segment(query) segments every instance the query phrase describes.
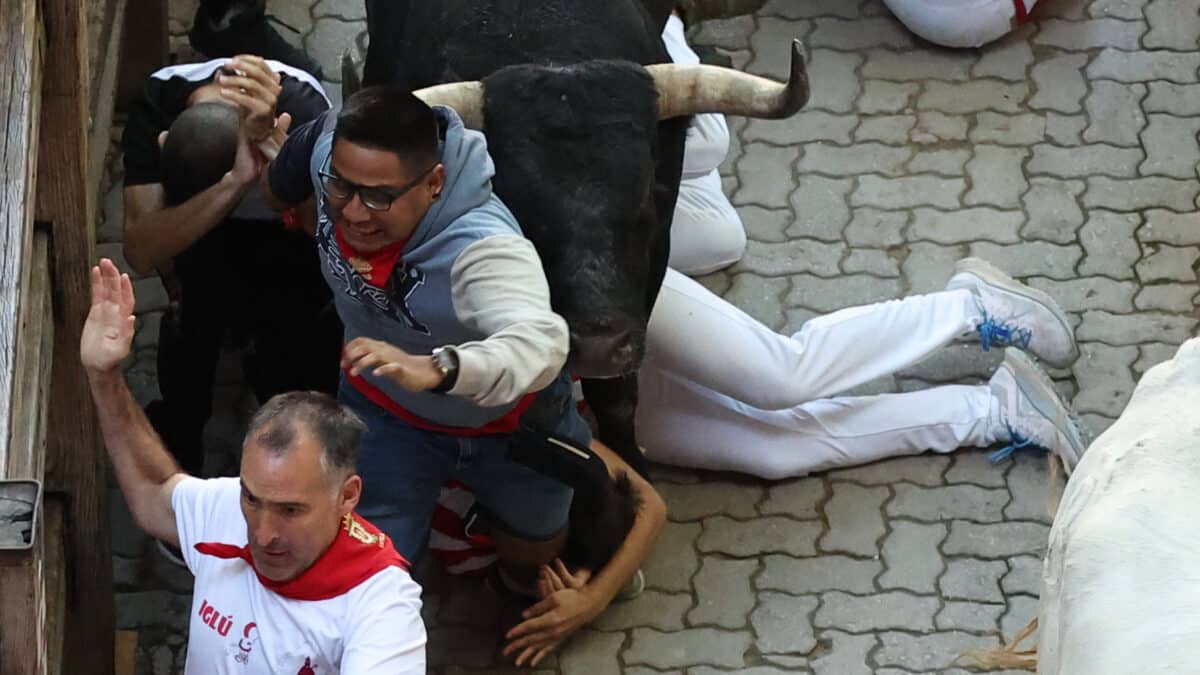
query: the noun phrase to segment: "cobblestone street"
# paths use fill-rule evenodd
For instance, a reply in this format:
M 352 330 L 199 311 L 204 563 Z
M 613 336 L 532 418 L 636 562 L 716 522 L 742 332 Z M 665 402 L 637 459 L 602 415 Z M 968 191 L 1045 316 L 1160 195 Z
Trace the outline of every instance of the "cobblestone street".
M 977 254 L 1054 297 L 1074 320 L 1082 355 L 1070 370 L 1051 371 L 1092 434 L 1101 432 L 1120 414 L 1139 376 L 1195 333 L 1200 191 L 1200 11 L 1195 0 L 1043 0 L 1029 25 L 981 50 L 943 51 L 913 36 L 876 0 L 772 0 L 754 15 L 700 24 L 688 36 L 728 54 L 737 69 L 783 79 L 792 38 L 808 50 L 813 96 L 805 111 L 786 121 L 730 119 L 731 148 L 721 174 L 751 238 L 742 262 L 701 282 L 776 330 L 790 334 L 809 318 L 838 308 L 941 289 L 956 259 Z M 948 456 L 925 455 L 780 482 L 668 468 L 655 469 L 671 518 L 646 572 L 648 590 L 634 601 L 616 605 L 535 672 L 580 675 L 630 674 L 801 673 L 835 675 L 973 672 L 957 660 L 964 650 L 994 646 L 1036 616 L 1041 557 L 1061 476 L 1052 479 L 1044 455 L 1028 453 L 991 465 L 982 451 L 965 449 Z M 163 675 L 180 671 L 184 657 L 192 578 L 166 562 L 132 522 L 114 482 L 112 492 L 118 628 L 140 630 L 139 673 Z M 501 609 L 483 586 L 450 579 L 422 565 L 431 673 L 507 672 L 497 653 Z M 341 50 L 366 30 L 362 0 L 270 0 L 269 7 L 333 77 Z M 940 383 L 985 381 L 1003 355 L 965 343 L 853 393 L 908 391 Z M 212 470 L 235 470 L 241 425 L 253 405 L 232 358 L 223 370 L 218 412 L 207 432 Z M 128 373 L 142 404 L 155 397 L 155 348 L 166 295 L 157 278 L 137 280 L 139 331 Z M 98 251 L 121 263 L 121 162 L 114 152 Z M 171 0 L 171 31 L 182 48 L 194 0 Z

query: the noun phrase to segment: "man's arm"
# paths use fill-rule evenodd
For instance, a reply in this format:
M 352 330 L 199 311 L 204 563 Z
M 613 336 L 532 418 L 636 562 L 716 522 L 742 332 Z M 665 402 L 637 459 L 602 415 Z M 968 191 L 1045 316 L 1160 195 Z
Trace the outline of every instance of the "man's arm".
M 455 310 L 461 322 L 487 336 L 483 339 L 452 346 L 459 362 L 459 373 L 450 394 L 467 397 L 481 406 L 496 406 L 511 403 L 527 393 L 540 390 L 550 384 L 564 366 L 569 347 L 566 322 L 551 309 L 549 289 L 540 260 L 531 242 L 517 235 L 491 236 L 471 245 L 459 255 L 452 269 L 452 294 Z
M 128 275 L 120 274 L 111 261 L 104 259 L 92 271 L 92 306 L 82 331 L 80 355 L 88 377 L 105 444 L 126 501 L 137 524 L 150 535 L 173 545 L 178 545 L 178 533 L 171 497 L 174 488 L 185 476 L 168 453 L 126 385 L 121 366 L 129 351 L 134 329 L 134 296 Z
M 566 322 L 550 309 L 549 291 L 536 251 L 528 240 L 516 235 L 500 235 L 476 242 L 460 253 L 451 271 L 452 296 L 458 320 L 486 336 L 481 340 L 447 346 L 458 359 L 458 373 L 448 393 L 468 398 L 482 406 L 501 406 L 550 385 L 565 363 L 568 347 Z M 430 355 L 410 354 L 384 341 L 358 337 L 345 346 L 341 366 L 355 376 L 368 371 L 378 377 L 387 377 L 411 392 L 432 391 L 442 383 L 443 376 Z
M 124 254 L 131 267 L 140 275 L 150 275 L 156 267 L 186 250 L 225 219 L 237 206 L 256 181 L 257 175 L 248 178 L 230 171 L 217 183 L 176 207 L 166 207 L 162 185 L 158 183 L 127 186 L 124 190 Z

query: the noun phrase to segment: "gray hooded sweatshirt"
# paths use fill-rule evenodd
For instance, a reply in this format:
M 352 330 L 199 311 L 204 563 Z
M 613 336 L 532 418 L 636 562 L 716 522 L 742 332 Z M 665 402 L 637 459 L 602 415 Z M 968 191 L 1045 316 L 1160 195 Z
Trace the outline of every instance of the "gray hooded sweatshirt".
M 336 112 L 327 115 L 313 145 L 309 169 L 318 200 L 317 238 L 324 276 L 332 289 L 337 310 L 345 326 L 345 342 L 361 337 L 381 340 L 412 354 L 427 354 L 440 345 L 453 348 L 459 359 L 459 376 L 449 395 L 409 392 L 388 379 L 364 373 L 364 378 L 399 406 L 425 420 L 441 426 L 478 428 L 507 414 L 521 397 L 549 385 L 564 366 L 568 348 L 567 323 L 550 309 L 549 290 L 537 252 L 523 235 L 514 216 L 491 190 L 494 166 L 481 133 L 466 129 L 452 108 L 434 107 L 445 129 L 440 154 L 446 173 L 446 187 L 411 234 L 385 287 L 374 286 L 351 266 L 337 242 L 318 171 L 329 171 Z

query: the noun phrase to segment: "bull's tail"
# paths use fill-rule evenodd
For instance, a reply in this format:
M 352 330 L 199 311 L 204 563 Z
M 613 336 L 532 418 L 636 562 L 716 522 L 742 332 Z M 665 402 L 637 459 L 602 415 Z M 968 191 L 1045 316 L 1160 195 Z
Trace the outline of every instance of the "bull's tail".
M 1039 620 L 1035 617 L 1015 635 L 1012 641 L 989 650 L 971 650 L 963 652 L 961 657 L 967 660 L 973 665 L 986 670 L 1005 669 L 1021 669 L 1035 671 L 1038 664 L 1037 647 L 1021 648 L 1020 644 L 1036 632 Z

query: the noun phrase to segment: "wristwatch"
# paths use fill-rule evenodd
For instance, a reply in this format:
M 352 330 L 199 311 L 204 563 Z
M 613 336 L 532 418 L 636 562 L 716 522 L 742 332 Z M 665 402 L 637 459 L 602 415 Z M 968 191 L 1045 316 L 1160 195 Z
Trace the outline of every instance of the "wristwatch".
M 457 380 L 459 369 L 458 355 L 452 347 L 437 347 L 430 353 L 435 367 L 439 370 L 442 376 L 441 382 L 430 391 L 436 393 L 445 393 L 453 388 Z

